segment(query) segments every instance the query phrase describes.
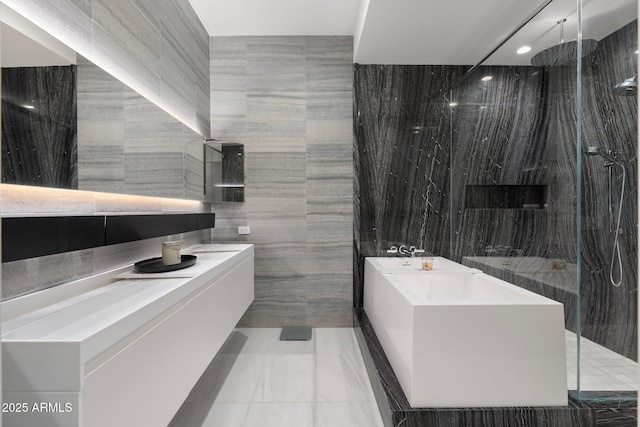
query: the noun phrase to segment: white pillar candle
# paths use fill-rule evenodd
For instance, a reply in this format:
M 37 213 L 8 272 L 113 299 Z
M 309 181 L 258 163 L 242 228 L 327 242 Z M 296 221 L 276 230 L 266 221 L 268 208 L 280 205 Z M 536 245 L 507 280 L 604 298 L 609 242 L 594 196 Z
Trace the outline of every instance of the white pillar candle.
M 170 265 L 179 264 L 181 261 L 181 257 L 180 253 L 181 247 L 181 241 L 169 241 L 162 243 L 162 261 L 163 265 Z

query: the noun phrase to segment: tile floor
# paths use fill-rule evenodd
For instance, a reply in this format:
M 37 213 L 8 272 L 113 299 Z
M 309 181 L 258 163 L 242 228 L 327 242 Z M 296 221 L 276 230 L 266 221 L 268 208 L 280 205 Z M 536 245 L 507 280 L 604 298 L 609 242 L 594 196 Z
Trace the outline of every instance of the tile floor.
M 236 329 L 219 352 L 168 427 L 205 427 L 222 426 L 226 427 L 259 426 L 333 427 L 352 426 L 383 427 L 382 421 L 355 336 L 352 328 L 315 328 L 311 341 L 279 341 L 280 328 L 252 328 L 248 329 Z
M 352 328 L 315 328 L 311 341 L 279 341 L 280 328 L 249 328 L 235 330 L 205 372 L 168 427 L 236 427 L 251 426 L 342 427 L 355 426 L 382 427 L 382 422 L 354 333 Z M 583 391 L 600 390 L 615 391 L 638 390 L 638 363 L 584 338 L 581 341 L 581 382 Z M 577 346 L 575 334 L 566 330 L 568 387 L 575 390 Z
M 582 391 L 638 391 L 638 363 L 583 337 L 580 339 L 581 345 L 580 381 Z M 566 339 L 568 388 L 576 391 L 577 369 L 577 345 L 576 334 L 566 329 L 565 334 Z

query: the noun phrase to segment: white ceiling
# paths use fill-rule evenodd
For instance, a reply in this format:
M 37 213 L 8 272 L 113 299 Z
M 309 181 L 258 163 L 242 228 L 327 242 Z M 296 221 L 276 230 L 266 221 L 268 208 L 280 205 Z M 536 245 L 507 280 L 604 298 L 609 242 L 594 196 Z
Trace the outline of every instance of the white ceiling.
M 507 35 L 545 0 L 268 0 L 189 0 L 212 36 L 311 35 L 354 35 L 354 62 L 384 64 L 429 64 L 470 65 L 475 64 L 495 48 Z M 560 18 L 567 18 L 565 25 L 565 41 L 576 38 L 577 29 L 576 0 L 554 0 L 542 12 L 489 59 L 488 64 L 527 65 L 534 54 L 560 42 L 560 30 L 556 23 Z M 636 18 L 638 11 L 638 0 L 583 0 L 583 36 L 599 40 Z M 526 43 L 534 48 L 528 55 L 516 55 L 515 50 Z
M 361 0 L 189 0 L 211 36 L 262 36 L 295 35 L 353 35 Z
M 20 15 L 3 6 L 0 16 L 0 29 L 2 36 L 1 60 L 2 66 L 6 68 L 19 67 L 52 66 L 62 66 L 76 63 L 76 53 L 71 49 Z

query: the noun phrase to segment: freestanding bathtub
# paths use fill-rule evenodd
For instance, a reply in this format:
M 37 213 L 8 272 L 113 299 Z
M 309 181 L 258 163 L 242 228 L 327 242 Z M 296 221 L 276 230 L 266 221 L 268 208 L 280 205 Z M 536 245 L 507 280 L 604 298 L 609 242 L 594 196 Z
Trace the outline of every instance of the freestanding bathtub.
M 403 266 L 398 258 L 366 258 L 365 265 L 364 308 L 411 406 L 416 407 L 488 407 L 521 406 L 567 406 L 567 392 L 564 319 L 562 304 L 443 258 L 435 258 L 433 271 L 420 271 L 415 265 Z

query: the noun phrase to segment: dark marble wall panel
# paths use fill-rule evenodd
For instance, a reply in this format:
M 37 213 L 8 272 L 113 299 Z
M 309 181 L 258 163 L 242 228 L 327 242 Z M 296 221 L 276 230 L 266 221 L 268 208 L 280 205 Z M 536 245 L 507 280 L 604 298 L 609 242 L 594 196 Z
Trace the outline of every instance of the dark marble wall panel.
M 404 243 L 425 249 L 430 254 L 448 256 L 449 250 L 450 157 L 451 137 L 450 111 L 446 99 L 446 90 L 464 72 L 464 67 L 423 66 L 357 65 L 355 72 L 355 101 L 354 120 L 356 169 L 355 192 L 355 206 L 356 226 L 355 233 L 356 261 L 355 292 L 356 304 L 361 305 L 363 257 L 383 255 L 390 246 Z
M 391 244 L 406 243 L 426 248 L 428 252 L 461 261 L 464 257 L 485 256 L 486 246 L 507 245 L 518 255 L 564 260 L 572 265 L 578 262 L 576 220 L 577 134 L 575 66 L 541 68 L 533 67 L 482 67 L 447 94 L 446 90 L 460 73 L 460 67 L 358 65 L 355 74 L 355 179 L 354 290 L 357 305 L 361 304 L 363 256 L 381 256 Z M 574 329 L 576 308 L 581 314 L 584 336 L 631 358 L 636 358 L 636 236 L 634 230 L 637 222 L 636 153 L 637 106 L 635 96 L 618 97 L 612 89 L 618 83 L 635 74 L 636 22 L 602 40 L 597 50 L 585 60 L 583 79 L 583 149 L 591 145 L 610 149 L 626 163 L 627 175 L 620 241 L 624 270 L 621 288 L 611 286 L 608 279 L 613 237 L 608 228 L 607 170 L 603 169 L 603 158 L 582 157 L 582 245 L 581 308 L 576 306 L 578 276 L 566 271 L 561 288 L 504 273 L 505 279 L 564 302 L 567 309 L 567 328 Z M 544 206 L 524 206 L 514 209 L 469 209 L 465 204 L 470 185 L 521 186 L 543 186 Z M 616 167 L 614 201 L 618 197 L 621 181 Z
M 34 67 L 2 68 L 2 183 L 33 185 L 71 189 L 78 188 L 77 153 L 77 135 L 76 66 L 52 66 L 48 67 Z
M 620 287 L 613 286 L 610 282 L 609 274 L 615 234 L 615 223 L 622 186 L 622 168 L 614 166 L 605 169 L 603 157 L 583 156 L 582 197 L 582 259 L 583 273 L 581 279 L 582 322 L 585 335 L 602 344 L 626 356 L 637 359 L 637 242 L 636 224 L 638 220 L 637 199 L 637 96 L 620 96 L 614 89 L 616 84 L 637 74 L 637 20 L 599 42 L 597 50 L 584 60 L 583 85 L 583 123 L 582 150 L 593 145 L 609 151 L 624 164 L 626 173 L 619 243 L 622 266 L 622 277 L 614 266 L 614 280 L 622 279 Z M 608 174 L 610 170 L 613 177 L 612 195 L 613 215 L 609 214 Z
M 510 246 L 523 255 L 541 255 L 546 245 L 547 211 L 534 209 L 472 209 L 464 205 L 468 193 L 477 185 L 519 186 L 523 191 L 530 185 L 548 185 L 554 151 L 546 141 L 544 132 L 545 112 L 544 74 L 541 69 L 530 67 L 481 67 L 461 84 L 452 90 L 451 99 L 458 104 L 452 108 L 452 193 L 451 225 L 453 229 L 451 257 L 458 261 L 465 256 L 484 256 L 486 246 Z M 484 76 L 492 76 L 490 81 L 482 81 Z
M 222 182 L 228 184 L 236 184 L 243 185 L 244 181 L 244 147 L 239 144 L 227 144 L 223 146 L 222 173 Z M 233 202 L 244 202 L 244 187 L 237 188 L 233 187 L 229 187 L 227 188 L 223 188 L 223 200 Z

